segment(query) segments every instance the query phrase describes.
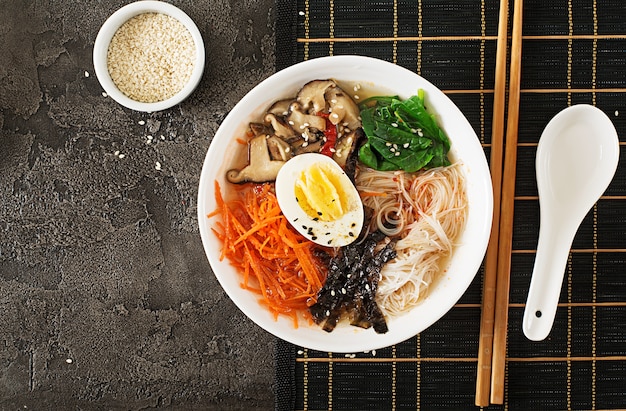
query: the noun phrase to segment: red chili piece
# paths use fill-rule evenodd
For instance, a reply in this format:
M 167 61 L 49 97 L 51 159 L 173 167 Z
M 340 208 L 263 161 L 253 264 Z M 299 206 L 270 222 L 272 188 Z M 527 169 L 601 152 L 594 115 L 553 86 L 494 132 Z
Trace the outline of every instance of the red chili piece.
M 318 115 L 326 119 L 326 129 L 324 130 L 324 134 L 326 138 L 326 141 L 319 152 L 332 158 L 334 149 L 337 139 L 337 126 L 332 123 L 329 119 L 329 114 L 321 112 L 323 113 L 318 113 Z

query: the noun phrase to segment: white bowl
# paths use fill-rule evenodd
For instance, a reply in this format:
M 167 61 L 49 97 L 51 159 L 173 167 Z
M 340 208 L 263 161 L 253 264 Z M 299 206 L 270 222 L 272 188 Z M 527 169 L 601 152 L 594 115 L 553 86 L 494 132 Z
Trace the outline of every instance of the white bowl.
M 93 52 L 93 62 L 96 75 L 105 92 L 118 103 L 126 107 L 137 111 L 152 112 L 163 110 L 171 107 L 181 102 L 191 94 L 200 82 L 205 64 L 205 52 L 203 40 L 197 26 L 189 16 L 178 8 L 168 3 L 159 1 L 141 0 L 124 6 L 111 15 L 102 26 L 95 40 Z M 190 78 L 183 88 L 173 96 L 161 101 L 149 103 L 137 101 L 130 98 L 119 90 L 110 76 L 107 66 L 107 52 L 112 38 L 118 29 L 127 21 L 133 17 L 144 13 L 162 13 L 174 18 L 184 25 L 189 31 L 193 39 L 196 50 L 196 57 L 193 71 Z
M 205 251 L 214 273 L 229 297 L 254 322 L 272 334 L 296 345 L 322 351 L 341 352 L 359 352 L 377 349 L 401 342 L 421 332 L 447 313 L 465 292 L 479 269 L 485 253 L 490 233 L 493 206 L 491 178 L 483 149 L 471 125 L 451 100 L 427 80 L 406 69 L 388 62 L 362 56 L 335 56 L 315 59 L 294 65 L 273 75 L 255 87 L 232 109 L 216 133 L 206 155 L 199 183 L 198 209 L 199 227 Z M 384 89 L 405 99 L 415 94 L 420 87 L 425 90 L 429 109 L 438 115 L 439 123 L 451 140 L 451 156 L 462 161 L 466 179 L 466 187 L 469 205 L 467 223 L 444 275 L 432 285 L 426 298 L 418 305 L 405 314 L 387 319 L 389 330 L 386 334 L 376 334 L 373 329 L 364 329 L 340 323 L 333 332 L 327 333 L 315 324 L 309 325 L 304 321 L 299 321 L 299 327 L 295 329 L 291 319 L 279 317 L 276 322 L 270 312 L 259 304 L 257 295 L 240 288 L 241 276 L 226 260 L 219 261 L 221 243 L 210 229 L 216 220 L 207 218 L 207 214 L 215 210 L 214 181 L 218 180 L 222 187 L 226 187 L 225 173 L 237 145 L 236 139 L 243 136 L 250 121 L 257 121 L 270 104 L 279 99 L 295 96 L 300 88 L 310 80 L 327 78 L 360 82 L 364 87 L 369 86 Z

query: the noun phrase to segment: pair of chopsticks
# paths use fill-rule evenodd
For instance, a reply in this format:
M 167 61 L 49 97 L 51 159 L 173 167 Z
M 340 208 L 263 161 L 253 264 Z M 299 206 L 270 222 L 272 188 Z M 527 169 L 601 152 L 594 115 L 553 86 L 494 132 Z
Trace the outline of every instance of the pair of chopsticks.
M 506 145 L 504 141 L 504 128 L 506 88 L 508 30 L 508 0 L 500 0 L 500 6 L 497 43 L 494 94 L 494 105 L 490 162 L 493 188 L 494 208 L 491 234 L 485 259 L 482 303 L 475 404 L 479 406 L 487 406 L 491 403 L 502 404 L 504 399 L 504 382 L 506 359 L 506 348 L 513 225 L 520 92 L 522 32 L 522 18 L 523 0 L 514 0 L 510 62 L 508 110 L 506 129 Z

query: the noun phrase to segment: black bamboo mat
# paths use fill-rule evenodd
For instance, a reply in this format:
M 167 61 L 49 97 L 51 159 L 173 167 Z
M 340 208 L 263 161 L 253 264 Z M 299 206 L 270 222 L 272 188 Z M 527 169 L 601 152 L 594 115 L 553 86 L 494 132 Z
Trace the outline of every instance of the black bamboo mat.
M 554 327 L 547 340 L 531 343 L 522 333 L 521 322 L 538 239 L 539 209 L 533 163 L 540 134 L 551 117 L 569 105 L 581 103 L 596 105 L 614 121 L 623 148 L 626 136 L 626 4 L 621 0 L 524 0 L 523 52 L 516 192 L 504 405 L 487 408 L 511 410 L 592 409 L 626 409 L 626 157 L 622 156 L 615 179 L 580 227 L 569 258 Z M 361 54 L 393 62 L 424 76 L 448 94 L 470 120 L 489 158 L 499 1 L 493 0 L 276 0 L 277 66 L 278 70 L 300 61 L 328 55 Z M 278 340 L 276 351 L 276 408 L 302 410 L 388 410 L 399 409 L 456 410 L 475 409 L 474 403 L 482 284 L 482 269 L 464 296 L 444 318 L 420 334 L 400 344 L 372 352 L 347 355 L 308 350 Z

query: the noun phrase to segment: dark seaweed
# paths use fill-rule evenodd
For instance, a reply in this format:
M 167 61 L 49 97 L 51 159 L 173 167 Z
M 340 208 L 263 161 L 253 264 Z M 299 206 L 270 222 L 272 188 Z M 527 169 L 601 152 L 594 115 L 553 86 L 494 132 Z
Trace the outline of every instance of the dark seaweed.
M 385 263 L 396 257 L 395 242 L 390 242 L 377 252 L 374 252 L 377 244 L 386 237 L 383 233 L 376 231 L 368 235 L 363 239 L 340 249 L 337 255 L 330 260 L 328 277 L 323 287 L 318 293 L 317 302 L 310 307 L 310 311 L 315 322 L 328 332 L 332 332 L 340 319 L 345 315 L 349 316 L 351 324 L 364 328 L 373 327 L 377 333 L 386 333 L 388 329 L 385 319 L 375 300 L 376 292 L 380 275 L 380 271 Z

